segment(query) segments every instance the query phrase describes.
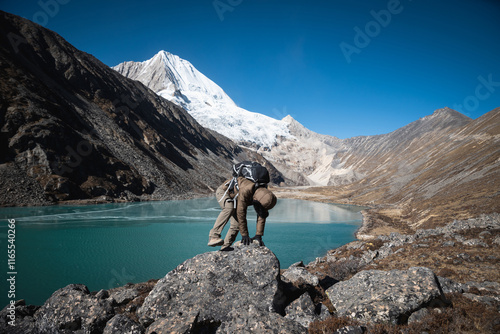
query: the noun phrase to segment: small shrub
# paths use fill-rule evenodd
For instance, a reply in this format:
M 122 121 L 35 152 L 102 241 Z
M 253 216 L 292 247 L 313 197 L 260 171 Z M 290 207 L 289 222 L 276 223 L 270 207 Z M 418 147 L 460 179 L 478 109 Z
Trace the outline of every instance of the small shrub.
M 317 321 L 310 323 L 309 328 L 309 333 L 314 334 L 323 334 L 332 333 L 337 330 L 344 327 L 357 324 L 358 323 L 346 317 L 338 317 L 332 316 L 322 321 Z

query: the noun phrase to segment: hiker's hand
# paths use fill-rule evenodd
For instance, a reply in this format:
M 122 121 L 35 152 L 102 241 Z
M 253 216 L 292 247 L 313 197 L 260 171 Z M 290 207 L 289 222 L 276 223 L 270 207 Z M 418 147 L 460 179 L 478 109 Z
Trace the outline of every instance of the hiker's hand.
M 255 235 L 252 239 L 251 237 L 252 243 L 255 240 L 259 242 L 259 246 L 264 246 L 264 244 L 262 240 L 262 236 L 258 235 Z
M 241 241 L 243 245 L 250 245 L 252 241 L 251 240 L 249 237 L 250 236 L 242 236 L 242 240 Z

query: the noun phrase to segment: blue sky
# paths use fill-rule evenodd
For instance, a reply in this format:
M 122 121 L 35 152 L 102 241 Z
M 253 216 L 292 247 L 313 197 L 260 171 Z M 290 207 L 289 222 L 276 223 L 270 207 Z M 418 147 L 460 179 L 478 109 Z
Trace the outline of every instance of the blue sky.
M 387 133 L 445 106 L 453 108 L 475 119 L 500 105 L 500 0 L 380 0 L 369 1 L 343 0 L 309 1 L 287 0 L 171 0 L 151 1 L 37 0 L 1 0 L 0 9 L 25 17 L 57 32 L 76 47 L 93 55 L 110 67 L 126 60 L 145 61 L 161 50 L 166 50 L 189 61 L 199 70 L 223 88 L 240 107 L 279 119 L 289 114 L 313 131 L 342 138 Z

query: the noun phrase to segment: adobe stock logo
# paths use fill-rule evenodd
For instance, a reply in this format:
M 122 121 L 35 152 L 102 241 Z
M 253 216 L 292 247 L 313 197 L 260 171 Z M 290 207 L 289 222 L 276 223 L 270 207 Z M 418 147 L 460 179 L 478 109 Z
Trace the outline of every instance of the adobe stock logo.
M 68 4 L 72 0 L 39 0 L 38 5 L 40 6 L 41 10 L 37 12 L 33 15 L 33 22 L 40 24 L 41 26 L 45 26 L 49 23 L 50 19 L 55 17 L 59 12 L 60 6 Z
M 339 44 L 339 46 L 348 64 L 352 63 L 352 55 L 361 53 L 362 49 L 368 47 L 372 40 L 382 32 L 382 28 L 386 28 L 392 21 L 393 16 L 401 13 L 404 8 L 399 0 L 389 0 L 387 4 L 387 9 L 383 9 L 379 11 L 371 10 L 370 13 L 373 19 L 366 23 L 363 30 L 357 26 L 354 27 L 355 35 L 353 41 L 354 46 L 344 41 Z M 411 2 L 413 0 L 407 0 Z
M 479 83 L 476 87 L 473 95 L 470 95 L 464 98 L 463 102 L 460 104 L 454 104 L 453 109 L 458 111 L 462 113 L 475 111 L 480 105 L 480 101 L 484 101 L 491 97 L 492 93 L 493 95 L 497 89 L 496 87 L 500 87 L 500 83 L 498 80 L 497 82 L 493 81 L 492 74 L 488 74 L 487 78 L 481 75 L 477 77 Z
M 212 3 L 217 14 L 221 22 L 224 21 L 224 13 L 228 12 L 233 12 L 235 8 L 236 7 L 240 5 L 243 1 L 244 0 L 214 0 Z

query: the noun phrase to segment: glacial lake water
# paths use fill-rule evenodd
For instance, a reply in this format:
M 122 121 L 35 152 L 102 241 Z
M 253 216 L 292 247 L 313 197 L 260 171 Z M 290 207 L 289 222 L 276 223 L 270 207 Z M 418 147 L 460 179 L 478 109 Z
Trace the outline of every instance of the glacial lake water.
M 198 254 L 219 249 L 207 246 L 209 231 L 220 211 L 216 198 L 193 199 L 193 200 L 71 206 L 0 208 L 0 267 L 2 271 L 0 309 L 9 303 L 7 280 L 11 271 L 8 266 L 8 219 L 15 219 L 15 299 L 25 299 L 28 304 L 41 305 L 56 290 L 72 283 L 86 284 L 93 291 L 121 286 L 129 282 L 136 283 L 162 277 L 184 261 Z M 338 247 L 355 239 L 353 234 L 362 222 L 361 207 L 328 204 L 292 199 L 280 199 L 267 220 L 263 241 L 278 257 L 282 269 L 286 269 L 291 264 L 302 260 L 306 264 L 318 257 L 324 256 L 327 250 Z M 256 215 L 251 206 L 248 211 L 248 221 L 250 236 L 255 235 Z M 224 236 L 229 226 L 229 222 L 224 231 Z

